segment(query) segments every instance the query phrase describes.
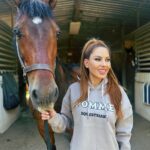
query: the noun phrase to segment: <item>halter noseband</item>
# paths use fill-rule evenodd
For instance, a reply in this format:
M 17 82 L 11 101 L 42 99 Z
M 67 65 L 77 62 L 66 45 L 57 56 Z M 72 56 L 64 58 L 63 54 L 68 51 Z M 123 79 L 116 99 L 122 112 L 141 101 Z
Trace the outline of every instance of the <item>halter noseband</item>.
M 28 72 L 30 72 L 36 70 L 46 70 L 50 71 L 53 75 L 54 76 L 53 70 L 51 68 L 49 64 L 43 64 L 37 63 L 39 64 L 33 64 L 29 66 L 25 66 L 25 65 L 21 57 L 21 56 L 18 44 L 16 35 L 15 37 L 16 45 L 17 55 L 18 57 L 23 70 L 23 76 L 26 76 Z

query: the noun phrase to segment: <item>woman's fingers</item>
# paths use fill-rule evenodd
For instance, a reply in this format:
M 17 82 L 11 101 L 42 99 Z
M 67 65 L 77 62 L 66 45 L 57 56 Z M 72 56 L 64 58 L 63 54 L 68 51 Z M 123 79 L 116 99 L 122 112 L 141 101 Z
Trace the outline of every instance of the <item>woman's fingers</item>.
M 56 111 L 54 109 L 51 109 L 50 111 L 49 109 L 49 113 L 50 117 L 54 117 L 56 115 Z
M 46 120 L 50 119 L 50 115 L 49 112 L 43 111 L 41 114 L 41 116 L 42 120 Z
M 48 120 L 56 115 L 56 111 L 54 109 L 50 109 L 52 110 L 46 111 L 41 112 L 41 116 L 42 120 Z

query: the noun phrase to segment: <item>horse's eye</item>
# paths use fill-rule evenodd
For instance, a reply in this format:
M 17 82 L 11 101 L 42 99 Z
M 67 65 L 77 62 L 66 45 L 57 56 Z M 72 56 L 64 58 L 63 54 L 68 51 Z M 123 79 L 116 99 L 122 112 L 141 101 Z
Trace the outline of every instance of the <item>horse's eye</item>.
M 59 38 L 61 34 L 61 31 L 57 31 L 56 35 L 57 33 L 57 38 Z
M 20 39 L 22 36 L 22 34 L 19 28 L 17 27 L 16 26 L 13 30 L 13 33 Z

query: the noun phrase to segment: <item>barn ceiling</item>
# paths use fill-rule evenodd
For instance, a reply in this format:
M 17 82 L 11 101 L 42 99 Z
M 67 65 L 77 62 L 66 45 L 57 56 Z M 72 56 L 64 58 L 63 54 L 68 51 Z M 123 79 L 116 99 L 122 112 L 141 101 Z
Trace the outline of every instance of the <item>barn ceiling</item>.
M 61 30 L 61 35 L 58 42 L 60 51 L 66 50 L 69 51 L 73 50 L 77 52 L 82 48 L 84 42 L 88 39 L 92 37 L 96 37 L 104 40 L 111 45 L 114 49 L 119 47 L 122 40 L 125 35 L 131 32 L 150 21 L 150 0 L 93 0 L 57 0 L 57 4 L 54 12 L 56 19 L 57 23 Z M 0 15 L 11 15 L 12 10 L 15 13 L 14 0 L 0 0 Z M 80 30 L 78 35 L 69 35 L 69 29 L 71 21 L 77 21 L 81 22 Z

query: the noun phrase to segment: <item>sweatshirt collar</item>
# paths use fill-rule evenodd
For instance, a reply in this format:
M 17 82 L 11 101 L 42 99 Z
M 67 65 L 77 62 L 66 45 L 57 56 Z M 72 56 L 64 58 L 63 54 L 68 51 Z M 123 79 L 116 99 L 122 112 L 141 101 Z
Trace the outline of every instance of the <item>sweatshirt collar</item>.
M 108 78 L 106 78 L 108 77 L 104 78 L 95 88 L 89 80 L 88 83 L 89 88 L 95 90 L 93 89 L 98 89 L 96 90 L 101 89 L 102 85 L 104 87 L 108 82 Z

